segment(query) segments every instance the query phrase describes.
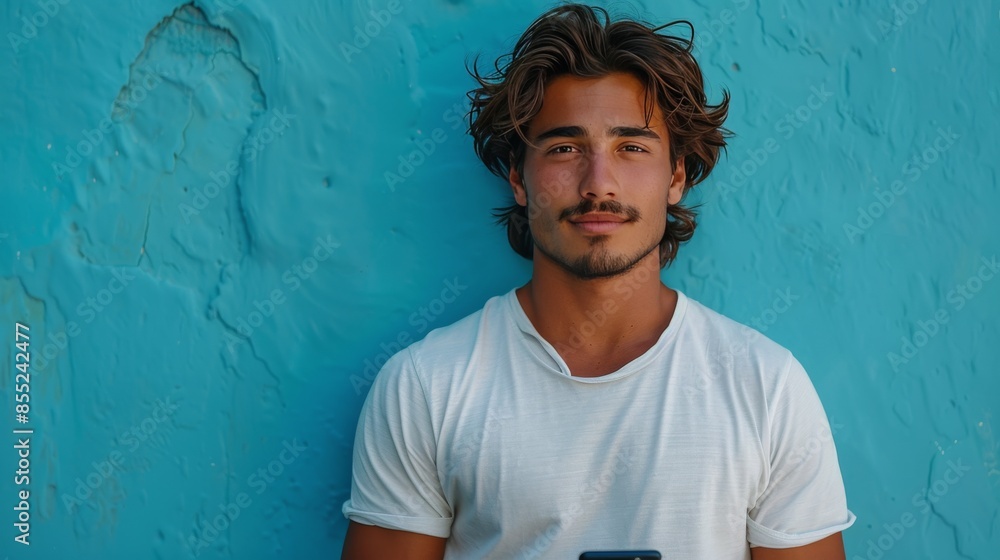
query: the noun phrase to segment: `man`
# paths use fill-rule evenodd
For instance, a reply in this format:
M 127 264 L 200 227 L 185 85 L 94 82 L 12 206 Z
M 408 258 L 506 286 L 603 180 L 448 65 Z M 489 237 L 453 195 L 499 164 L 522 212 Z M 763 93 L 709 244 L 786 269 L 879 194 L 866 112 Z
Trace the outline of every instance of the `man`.
M 539 558 L 575 559 L 586 550 L 656 549 L 669 559 L 844 559 L 841 531 L 852 524 L 829 425 L 810 379 L 790 352 L 755 331 L 717 314 L 660 281 L 660 271 L 695 230 L 694 212 L 679 205 L 686 191 L 709 175 L 724 144 L 728 94 L 719 105 L 707 105 L 700 70 L 691 53 L 691 42 L 630 21 L 611 22 L 604 10 L 567 4 L 542 15 L 521 37 L 507 65 L 488 78 L 472 71 L 480 86 L 471 95 L 470 127 L 477 153 L 491 171 L 509 180 L 516 204 L 501 213 L 513 249 L 533 261 L 533 276 L 526 285 L 488 300 L 483 309 L 399 352 L 380 371 L 365 402 L 356 436 L 352 495 L 342 508 L 350 523 L 343 554 L 344 559 Z

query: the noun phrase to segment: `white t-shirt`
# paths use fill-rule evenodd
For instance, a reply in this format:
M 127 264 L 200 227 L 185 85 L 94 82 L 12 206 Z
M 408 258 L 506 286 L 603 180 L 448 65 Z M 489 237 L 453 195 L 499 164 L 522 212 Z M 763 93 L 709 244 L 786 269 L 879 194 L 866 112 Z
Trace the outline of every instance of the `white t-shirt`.
M 536 332 L 513 291 L 488 299 L 484 308 L 395 354 L 380 370 L 364 403 L 356 434 L 351 498 L 343 504 L 342 513 L 354 522 L 448 538 L 445 558 L 573 559 L 586 550 L 656 549 L 667 559 L 749 560 L 749 545 L 783 548 L 805 545 L 852 526 L 856 518 L 849 510 L 830 427 L 816 391 L 802 367 L 790 352 L 754 330 L 730 320 L 679 293 L 674 317 L 653 347 L 614 373 L 594 378 L 573 377 L 557 351 Z

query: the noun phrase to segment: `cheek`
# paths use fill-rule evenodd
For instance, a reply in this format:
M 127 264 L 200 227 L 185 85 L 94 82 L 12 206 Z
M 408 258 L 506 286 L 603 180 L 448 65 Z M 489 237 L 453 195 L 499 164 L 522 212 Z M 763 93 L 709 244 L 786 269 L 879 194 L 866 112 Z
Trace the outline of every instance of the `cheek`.
M 548 191 L 543 190 L 531 194 L 528 209 L 529 219 L 533 221 L 544 220 L 550 220 L 552 215 L 556 210 L 557 203 Z
M 668 201 L 666 196 L 657 196 L 652 198 L 645 207 L 644 216 L 650 224 L 655 226 L 656 230 L 661 234 L 665 231 L 668 214 Z
M 552 164 L 535 167 L 535 171 L 532 175 L 534 179 L 533 184 L 538 186 L 537 191 L 548 193 L 549 197 L 556 200 L 572 198 L 579 184 L 578 173 L 574 164 L 565 163 L 559 164 Z
M 558 176 L 554 179 L 547 177 L 536 176 L 531 184 L 527 186 L 529 205 L 532 215 L 545 216 L 560 212 L 565 208 L 573 206 L 579 202 L 567 194 L 572 192 L 568 187 L 566 180 L 559 181 Z

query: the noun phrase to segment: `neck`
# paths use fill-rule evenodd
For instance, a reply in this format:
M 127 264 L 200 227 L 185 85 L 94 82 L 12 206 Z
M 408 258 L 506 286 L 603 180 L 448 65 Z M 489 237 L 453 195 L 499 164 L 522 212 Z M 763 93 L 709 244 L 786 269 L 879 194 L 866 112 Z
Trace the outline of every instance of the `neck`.
M 533 277 L 526 285 L 516 290 L 516 294 L 526 314 L 536 329 L 568 362 L 570 357 L 583 359 L 607 356 L 639 355 L 654 344 L 670 322 L 677 300 L 677 293 L 661 283 L 657 250 L 652 252 L 626 273 L 615 277 L 583 280 L 573 275 L 537 251 L 534 256 Z

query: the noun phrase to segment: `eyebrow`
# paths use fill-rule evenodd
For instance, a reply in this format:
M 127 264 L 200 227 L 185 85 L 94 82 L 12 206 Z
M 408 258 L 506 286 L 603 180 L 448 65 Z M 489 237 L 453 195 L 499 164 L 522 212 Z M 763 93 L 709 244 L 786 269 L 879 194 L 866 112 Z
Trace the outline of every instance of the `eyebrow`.
M 548 130 L 541 133 L 534 138 L 535 142 L 540 142 L 547 139 L 556 137 L 561 138 L 578 138 L 587 136 L 588 132 L 586 128 L 579 126 L 560 126 Z M 650 129 L 631 126 L 616 126 L 608 129 L 608 134 L 615 137 L 634 137 L 645 138 L 657 141 L 662 141 L 659 135 L 654 132 Z

